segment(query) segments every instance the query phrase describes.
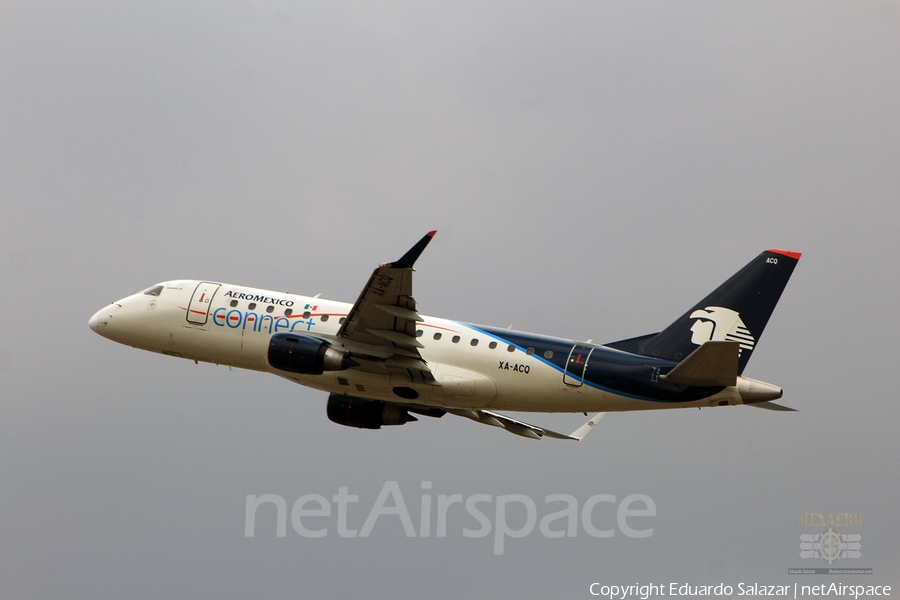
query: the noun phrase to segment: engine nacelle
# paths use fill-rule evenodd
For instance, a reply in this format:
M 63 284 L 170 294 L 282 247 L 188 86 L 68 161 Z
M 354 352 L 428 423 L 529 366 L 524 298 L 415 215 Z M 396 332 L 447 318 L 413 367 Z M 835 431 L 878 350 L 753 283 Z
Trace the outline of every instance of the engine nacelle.
M 267 357 L 270 365 L 279 370 L 302 374 L 320 374 L 326 371 L 344 370 L 354 365 L 348 353 L 331 347 L 327 341 L 318 338 L 292 333 L 275 333 L 270 339 Z
M 369 429 L 380 429 L 381 426 L 400 425 L 417 419 L 409 414 L 407 410 L 396 405 L 382 401 L 353 397 L 332 393 L 329 397 L 327 404 L 327 416 L 331 421 L 346 426 Z

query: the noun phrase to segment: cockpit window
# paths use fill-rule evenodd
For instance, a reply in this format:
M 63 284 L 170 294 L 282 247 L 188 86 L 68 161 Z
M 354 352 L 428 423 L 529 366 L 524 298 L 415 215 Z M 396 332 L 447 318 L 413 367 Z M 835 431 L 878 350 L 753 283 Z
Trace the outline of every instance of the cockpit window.
M 144 295 L 159 296 L 163 289 L 163 285 L 157 285 L 148 289 L 143 292 Z

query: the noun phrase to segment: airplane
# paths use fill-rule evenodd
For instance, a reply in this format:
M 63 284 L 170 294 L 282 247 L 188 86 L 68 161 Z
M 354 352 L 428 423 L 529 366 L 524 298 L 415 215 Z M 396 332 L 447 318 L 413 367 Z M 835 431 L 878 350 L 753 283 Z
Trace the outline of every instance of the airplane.
M 369 430 L 417 421 L 416 415 L 437 418 L 449 413 L 532 439 L 551 438 L 581 441 L 607 412 L 744 405 L 782 411 L 795 410 L 772 402 L 784 394 L 778 386 L 742 376 L 801 253 L 772 248 L 763 252 L 662 331 L 604 344 L 553 337 L 421 315 L 412 293 L 414 264 L 437 232 L 431 230 L 398 260 L 377 266 L 354 304 L 203 280 L 169 280 L 107 305 L 90 318 L 89 327 L 103 337 L 133 347 L 175 357 L 270 373 L 329 394 L 325 411 L 331 422 Z M 507 416 L 499 411 L 596 414 L 574 432 L 563 434 Z

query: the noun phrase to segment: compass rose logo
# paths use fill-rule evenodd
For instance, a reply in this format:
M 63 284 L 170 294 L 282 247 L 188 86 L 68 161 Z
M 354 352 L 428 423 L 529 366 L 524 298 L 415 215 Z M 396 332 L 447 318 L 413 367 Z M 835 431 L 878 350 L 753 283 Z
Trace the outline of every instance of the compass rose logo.
M 859 559 L 861 555 L 860 534 L 838 534 L 831 528 L 820 534 L 800 534 L 800 557 L 805 559 L 810 558 L 820 558 L 830 565 L 839 558 L 846 558 Z
M 831 528 L 823 534 L 819 542 L 820 554 L 825 561 L 830 564 L 840 556 L 841 546 L 841 542 L 839 536 Z

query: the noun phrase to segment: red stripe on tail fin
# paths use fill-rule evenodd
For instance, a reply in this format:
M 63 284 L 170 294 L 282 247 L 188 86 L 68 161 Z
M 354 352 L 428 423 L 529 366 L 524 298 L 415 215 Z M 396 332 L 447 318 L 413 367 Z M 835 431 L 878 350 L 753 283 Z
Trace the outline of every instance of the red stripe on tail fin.
M 800 259 L 802 253 L 780 249 L 771 248 L 766 251 L 779 254 L 798 260 Z

